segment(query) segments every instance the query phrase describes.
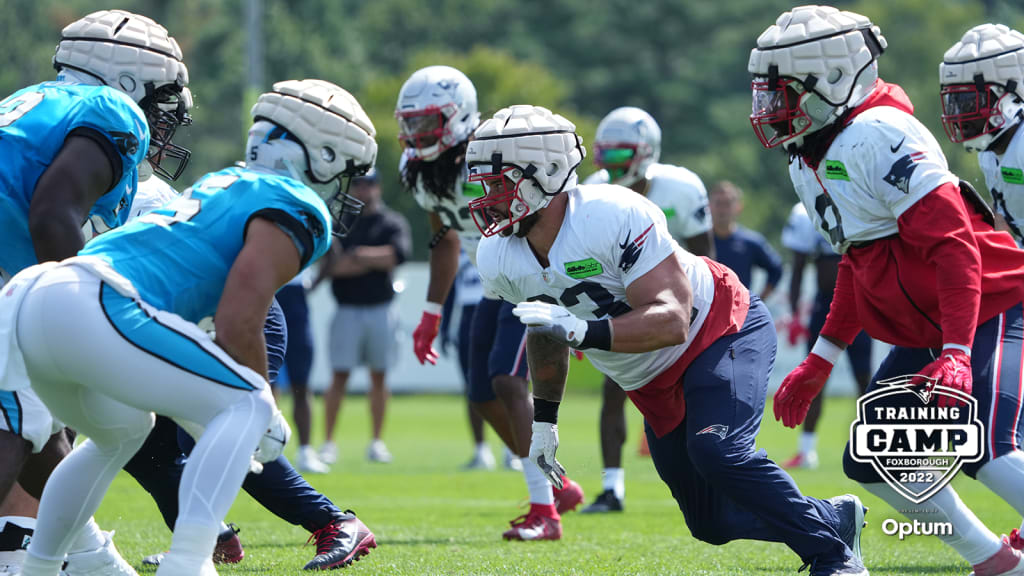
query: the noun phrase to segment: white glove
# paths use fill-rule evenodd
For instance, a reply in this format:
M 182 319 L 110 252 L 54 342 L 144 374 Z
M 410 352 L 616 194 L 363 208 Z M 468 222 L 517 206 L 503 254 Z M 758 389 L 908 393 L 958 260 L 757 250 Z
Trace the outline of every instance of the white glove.
M 291 430 L 289 425 L 280 410 L 275 409 L 266 433 L 262 437 L 253 457 L 258 463 L 266 463 L 275 460 L 281 455 L 286 444 L 291 435 Z
M 580 319 L 563 307 L 538 301 L 529 301 L 518 304 L 513 311 L 523 324 L 528 325 L 530 332 L 543 334 L 574 348 L 578 348 L 582 345 L 588 326 L 587 322 Z
M 562 477 L 566 472 L 563 466 L 556 460 L 555 455 L 559 443 L 557 425 L 545 422 L 533 422 L 532 427 L 532 434 L 529 458 L 543 472 L 550 483 L 557 489 L 562 489 L 563 485 Z

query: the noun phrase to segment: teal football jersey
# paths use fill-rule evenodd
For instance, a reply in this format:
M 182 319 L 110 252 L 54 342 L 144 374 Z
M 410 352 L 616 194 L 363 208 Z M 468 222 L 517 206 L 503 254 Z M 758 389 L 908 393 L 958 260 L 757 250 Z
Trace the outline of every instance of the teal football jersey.
M 137 183 L 137 166 L 145 157 L 149 143 L 149 129 L 142 111 L 126 94 L 106 86 L 93 86 L 53 81 L 27 87 L 0 101 L 0 236 L 0 269 L 11 275 L 37 263 L 28 223 L 29 208 L 38 180 L 60 151 L 68 135 L 78 130 L 89 129 L 108 139 L 121 160 L 122 173 L 117 175 L 118 183 L 91 207 L 90 219 L 101 221 L 106 228 L 113 228 L 124 223 Z
M 242 248 L 247 225 L 252 218 L 261 217 L 276 223 L 294 239 L 301 252 L 303 269 L 326 253 L 330 245 L 331 232 L 329 212 L 324 202 L 313 190 L 293 178 L 234 167 L 204 176 L 172 202 L 120 228 L 102 235 L 90 242 L 79 254 L 101 257 L 134 285 L 143 300 L 160 309 L 174 313 L 191 322 L 213 315 L 221 296 L 228 273 Z

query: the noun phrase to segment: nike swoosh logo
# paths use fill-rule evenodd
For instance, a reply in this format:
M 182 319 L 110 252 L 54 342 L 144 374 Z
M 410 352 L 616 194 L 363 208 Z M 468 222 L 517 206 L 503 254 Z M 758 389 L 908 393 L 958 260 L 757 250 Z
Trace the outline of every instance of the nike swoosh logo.
M 630 229 L 627 233 L 626 238 L 623 242 L 619 244 L 620 248 L 624 250 L 629 243 L 629 239 L 631 234 L 631 230 Z
M 905 137 L 903 138 L 902 138 L 898 144 L 894 146 L 890 146 L 890 149 L 892 153 L 896 153 L 905 141 Z

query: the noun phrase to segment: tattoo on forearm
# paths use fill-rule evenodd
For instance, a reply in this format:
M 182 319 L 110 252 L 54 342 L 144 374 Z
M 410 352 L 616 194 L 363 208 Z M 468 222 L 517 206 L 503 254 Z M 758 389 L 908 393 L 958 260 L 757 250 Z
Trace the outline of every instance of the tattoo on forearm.
M 535 397 L 553 401 L 561 401 L 564 390 L 569 367 L 569 347 L 541 334 L 532 333 L 528 331 L 527 340 L 527 357 L 533 385 L 533 393 Z

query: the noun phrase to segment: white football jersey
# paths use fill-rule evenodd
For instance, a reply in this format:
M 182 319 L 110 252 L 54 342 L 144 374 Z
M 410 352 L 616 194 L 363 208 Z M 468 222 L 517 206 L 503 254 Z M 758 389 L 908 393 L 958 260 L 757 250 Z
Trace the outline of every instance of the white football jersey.
M 790 162 L 790 175 L 797 193 L 814 222 L 838 253 L 844 253 L 851 245 L 898 234 L 897 219 L 911 206 L 934 189 L 946 183 L 957 185 L 959 181 L 949 170 L 946 160 L 936 140 L 926 128 L 911 115 L 893 107 L 879 106 L 865 111 L 854 118 L 853 122 L 839 133 L 815 171 L 798 158 Z
M 495 236 L 482 239 L 478 249 L 478 269 L 486 290 L 513 304 L 533 299 L 561 305 L 583 320 L 595 320 L 615 317 L 631 310 L 626 298 L 626 287 L 675 253 L 688 277 L 693 293 L 690 334 L 697 334 L 708 314 L 714 297 L 714 281 L 706 262 L 682 249 L 668 232 L 663 211 L 639 194 L 624 194 L 621 187 L 609 185 L 583 185 L 567 192 L 568 201 L 561 229 L 548 254 L 549 266 L 542 269 L 525 238 Z M 683 344 L 645 353 L 631 354 L 590 349 L 585 352 L 595 366 L 626 390 L 635 390 L 645 385 L 680 358 L 690 344 Z
M 152 170 L 140 170 L 137 191 L 133 198 L 126 222 L 130 222 L 178 197 L 179 193 L 170 185 L 154 175 Z M 81 230 L 87 242 L 102 233 L 96 229 L 93 221 L 87 221 Z
M 416 183 L 414 194 L 415 200 L 420 207 L 427 211 L 436 213 L 439 217 L 443 224 L 456 231 L 459 236 L 462 248 L 470 258 L 471 262 L 475 265 L 477 246 L 481 238 L 481 234 L 470 213 L 468 204 L 471 200 L 484 196 L 484 191 L 481 184 L 468 182 L 468 166 L 464 165 L 462 175 L 456 180 L 452 197 L 446 198 L 439 198 L 427 190 L 419 179 Z M 405 152 L 401 158 L 400 163 L 400 172 L 404 167 L 405 163 L 409 160 L 409 152 Z
M 979 153 L 979 163 L 994 202 L 994 210 L 1005 218 L 1019 244 L 1024 240 L 1024 129 L 1018 128 L 1003 155 L 997 156 L 994 152 L 986 151 Z
M 793 207 L 782 233 L 782 245 L 795 252 L 808 255 L 814 258 L 836 254 L 832 247 L 815 226 L 802 203 L 797 203 Z
M 700 178 L 693 172 L 683 167 L 654 163 L 649 166 L 646 172 L 646 177 L 650 183 L 646 196 L 664 212 L 670 234 L 679 242 L 706 232 L 711 228 L 711 223 L 706 189 Z M 610 175 L 603 169 L 591 174 L 583 184 L 608 184 Z

